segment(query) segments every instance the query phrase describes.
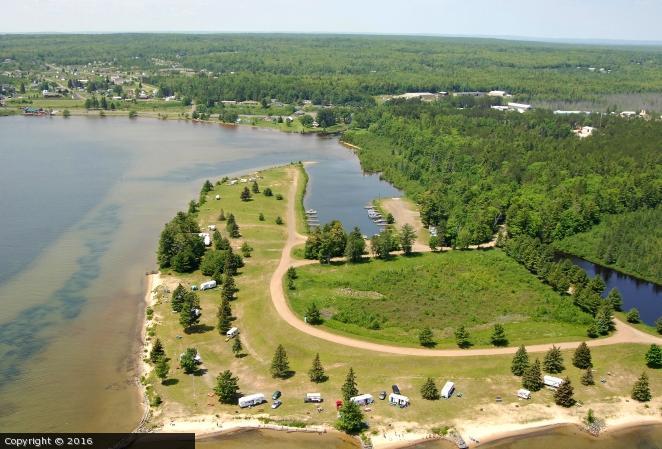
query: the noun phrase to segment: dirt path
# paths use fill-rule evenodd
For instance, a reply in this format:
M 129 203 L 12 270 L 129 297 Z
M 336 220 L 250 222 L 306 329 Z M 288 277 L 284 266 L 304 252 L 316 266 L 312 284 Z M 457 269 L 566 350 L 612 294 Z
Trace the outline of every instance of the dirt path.
M 302 266 L 317 262 L 296 260 L 291 257 L 292 248 L 305 242 L 306 237 L 298 233 L 296 229 L 296 194 L 299 177 L 299 170 L 292 169 L 293 182 L 287 195 L 287 207 L 286 220 L 287 237 L 278 266 L 272 276 L 270 283 L 270 291 L 273 304 L 281 318 L 296 329 L 309 335 L 335 343 L 355 348 L 392 354 L 412 356 L 445 357 L 477 356 L 511 354 L 516 352 L 517 347 L 468 349 L 444 349 L 440 350 L 420 348 L 402 347 L 376 343 L 356 339 L 332 333 L 321 328 L 307 324 L 296 316 L 289 306 L 284 293 L 283 279 L 287 270 L 291 266 Z M 642 332 L 615 318 L 616 328 L 614 334 L 607 338 L 587 341 L 588 346 L 603 346 L 623 343 L 662 344 L 662 338 Z M 527 352 L 544 352 L 551 348 L 552 344 L 527 345 Z M 556 343 L 562 349 L 575 349 L 581 341 Z

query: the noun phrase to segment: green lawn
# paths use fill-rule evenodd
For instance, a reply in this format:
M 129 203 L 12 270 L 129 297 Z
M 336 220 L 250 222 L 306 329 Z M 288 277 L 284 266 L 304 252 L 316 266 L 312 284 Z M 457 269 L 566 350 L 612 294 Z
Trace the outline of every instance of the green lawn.
M 557 341 L 583 338 L 590 319 L 573 305 L 571 299 L 559 295 L 499 250 L 485 251 L 457 251 L 435 254 L 429 253 L 408 258 L 402 257 L 389 261 L 374 260 L 357 265 L 337 264 L 328 266 L 314 265 L 300 268 L 295 290 L 288 293 L 294 310 L 302 317 L 312 301 L 317 304 L 326 320 L 324 325 L 338 331 L 371 339 L 403 344 L 418 345 L 418 331 L 425 326 L 430 327 L 438 338 L 440 346 L 454 346 L 453 330 L 464 324 L 473 336 L 475 345 L 488 345 L 491 328 L 494 323 L 503 323 L 511 344 Z

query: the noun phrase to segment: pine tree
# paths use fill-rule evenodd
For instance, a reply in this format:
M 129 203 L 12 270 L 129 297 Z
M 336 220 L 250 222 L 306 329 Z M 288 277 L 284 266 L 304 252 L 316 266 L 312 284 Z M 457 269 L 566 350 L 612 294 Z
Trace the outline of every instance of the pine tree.
M 235 357 L 239 357 L 242 353 L 243 348 L 240 337 L 237 334 L 234 339 L 232 347 L 232 350 Z
M 288 279 L 288 289 L 291 290 L 295 290 L 296 288 L 295 284 L 293 280 L 294 279 Z
M 563 359 L 562 354 L 559 348 L 553 345 L 552 347 L 546 354 L 544 358 L 543 365 L 545 371 L 549 373 L 554 374 L 562 372 L 565 368 L 563 364 Z
M 225 336 L 227 332 L 231 327 L 232 314 L 230 302 L 224 298 L 219 306 L 217 315 L 218 321 L 217 327 L 220 334 L 221 335 Z
M 662 317 L 659 317 L 655 322 L 657 332 L 660 334 L 662 334 Z
M 592 370 L 591 368 L 587 368 L 582 375 L 580 380 L 582 384 L 583 385 L 587 386 L 594 385 L 594 380 Z
M 223 286 L 222 285 L 221 296 L 223 300 L 231 301 L 235 299 L 234 295 L 237 290 L 235 284 L 234 277 L 230 273 L 226 273 L 224 277 Z
M 599 335 L 595 322 L 592 322 L 587 329 L 587 336 L 590 338 L 597 338 Z
M 258 217 L 259 221 L 265 221 L 265 217 L 263 213 L 260 213 Z
M 525 373 L 529 365 L 529 359 L 527 351 L 524 345 L 521 345 L 518 349 L 512 361 L 511 366 L 511 371 L 514 375 L 519 376 L 523 376 Z
M 263 190 L 263 194 L 268 197 L 269 197 L 273 196 L 273 192 L 272 192 L 271 188 L 268 187 Z
M 198 351 L 194 348 L 187 348 L 184 353 L 180 357 L 180 366 L 182 367 L 185 374 L 189 374 L 194 373 L 197 369 L 197 363 L 195 359 Z
M 175 289 L 172 294 L 171 304 L 172 310 L 179 313 L 181 311 L 184 298 L 186 290 L 180 283 Z
M 632 308 L 627 314 L 626 316 L 626 320 L 630 323 L 638 323 L 641 321 L 639 312 L 636 308 Z
M 522 384 L 524 388 L 533 391 L 538 391 L 544 386 L 543 382 L 541 370 L 540 363 L 539 359 L 536 359 L 533 364 L 529 365 L 524 374 L 522 380 Z
M 162 344 L 160 340 L 160 339 L 157 338 L 154 344 L 151 349 L 149 356 L 149 358 L 152 363 L 156 363 L 160 359 L 164 358 L 165 354 L 165 352 Z
M 423 399 L 430 400 L 435 400 L 439 398 L 439 391 L 432 378 L 428 377 L 426 381 L 421 388 L 421 395 Z
M 232 375 L 231 371 L 227 370 L 217 376 L 216 385 L 214 390 L 218 397 L 220 402 L 224 404 L 235 404 L 239 394 L 238 378 Z
M 470 335 L 463 324 L 460 327 L 456 329 L 455 334 L 456 343 L 458 347 L 464 349 L 469 347 L 472 345 L 470 341 Z
M 350 367 L 344 383 L 341 389 L 342 395 L 345 402 L 349 402 L 350 398 L 358 395 L 358 390 L 355 375 L 353 369 Z
M 244 187 L 244 188 L 240 195 L 240 199 L 245 202 L 250 200 L 252 198 L 250 190 L 249 191 L 248 187 Z
M 648 377 L 646 373 L 644 372 L 635 383 L 631 395 L 632 399 L 636 400 L 640 402 L 646 402 L 651 400 L 652 396 L 650 390 Z
M 337 429 L 348 434 L 357 434 L 365 427 L 363 414 L 358 404 L 346 399 L 339 411 L 339 416 L 335 425 Z
M 241 250 L 243 257 L 248 258 L 250 258 L 252 253 L 253 249 L 248 243 L 249 242 L 244 241 L 242 245 L 240 250 Z
M 167 379 L 169 371 L 169 365 L 167 360 L 165 357 L 161 357 L 157 362 L 155 366 L 155 372 L 156 376 L 160 379 L 162 383 Z
M 507 346 L 508 342 L 505 332 L 504 327 L 500 324 L 495 324 L 493 332 L 491 336 L 491 343 L 495 346 Z
M 645 356 L 647 365 L 648 367 L 653 369 L 662 368 L 662 349 L 656 344 L 651 344 L 651 345 Z
M 572 387 L 570 379 L 566 377 L 563 382 L 556 390 L 554 393 L 554 399 L 556 404 L 567 408 L 573 406 L 576 402 L 573 396 L 574 392 L 574 388 Z
M 594 322 L 596 331 L 600 335 L 607 335 L 610 331 L 614 329 L 613 315 L 613 311 L 610 303 L 608 303 L 600 306 L 597 311 L 595 317 Z
M 321 314 L 314 300 L 310 305 L 306 311 L 306 322 L 313 325 L 320 324 L 322 321 Z
M 327 379 L 325 372 L 320 360 L 319 353 L 317 353 L 314 359 L 310 370 L 308 371 L 309 377 L 312 382 L 319 383 L 326 381 Z
M 436 343 L 434 340 L 434 336 L 432 330 L 428 327 L 426 326 L 420 331 L 419 336 L 419 341 L 421 345 L 422 346 L 427 347 L 431 347 L 435 345 Z
M 399 242 L 405 256 L 406 255 L 410 255 L 412 252 L 412 248 L 416 238 L 416 234 L 412 226 L 407 223 L 401 229 L 399 237 Z
M 592 359 L 590 350 L 588 346 L 584 341 L 578 347 L 575 352 L 573 358 L 573 365 L 578 368 L 583 369 L 592 368 Z
M 271 365 L 271 371 L 272 377 L 277 378 L 286 378 L 290 376 L 290 371 L 288 359 L 287 354 L 283 346 L 279 344 L 275 352 Z
M 190 328 L 198 323 L 200 318 L 201 312 L 198 295 L 193 292 L 186 292 L 185 294 L 180 313 L 180 317 L 179 321 L 186 333 Z
M 623 306 L 623 302 L 621 294 L 617 288 L 612 288 L 606 298 L 606 300 L 611 306 L 612 310 L 617 311 L 621 311 Z
M 282 225 L 284 223 L 282 218 L 279 215 L 274 222 L 278 225 Z
M 288 279 L 297 279 L 298 276 L 295 267 L 291 266 L 290 266 L 287 271 L 286 274 Z
M 251 187 L 252 193 L 256 194 L 260 193 L 259 186 L 257 182 L 258 181 L 254 181 Z

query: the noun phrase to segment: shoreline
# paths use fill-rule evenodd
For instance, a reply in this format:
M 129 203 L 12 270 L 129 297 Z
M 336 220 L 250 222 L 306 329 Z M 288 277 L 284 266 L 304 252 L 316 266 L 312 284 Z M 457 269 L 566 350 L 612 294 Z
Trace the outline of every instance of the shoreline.
M 147 335 L 150 319 L 147 318 L 146 313 L 147 308 L 153 306 L 156 301 L 156 294 L 155 290 L 162 285 L 160 272 L 152 273 L 146 275 L 147 282 L 145 294 L 143 300 L 143 307 L 141 308 L 142 316 L 140 334 L 140 339 L 141 343 L 138 348 L 136 364 L 139 368 L 137 381 L 139 386 L 141 399 L 141 406 L 143 411 L 141 420 L 135 427 L 134 432 L 141 432 L 143 428 L 149 421 L 152 412 L 148 397 L 146 385 L 142 381 L 152 370 L 151 365 L 144 360 L 146 356 L 145 352 L 151 350 L 151 343 L 147 339 Z

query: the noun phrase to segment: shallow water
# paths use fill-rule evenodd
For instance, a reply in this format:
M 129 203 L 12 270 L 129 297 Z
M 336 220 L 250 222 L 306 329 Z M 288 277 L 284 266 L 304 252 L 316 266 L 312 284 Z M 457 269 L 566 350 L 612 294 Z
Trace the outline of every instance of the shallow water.
M 142 314 L 145 272 L 155 268 L 155 250 L 162 225 L 196 196 L 205 178 L 216 180 L 223 176 L 300 160 L 319 161 L 314 167 L 324 174 L 313 175 L 308 202 L 322 213 L 323 207 L 316 199 L 326 195 L 334 179 L 343 178 L 343 187 L 368 196 L 386 191 L 377 176 L 363 176 L 356 158 L 334 139 L 261 130 L 145 119 L 7 117 L 0 119 L 0 255 L 0 429 L 16 431 L 130 431 L 140 419 L 141 410 L 134 366 Z M 336 197 L 346 206 L 342 219 L 354 226 L 353 218 L 364 215 L 364 197 Z
M 281 449 L 354 449 L 359 447 L 356 441 L 345 436 L 334 433 L 321 434 L 297 432 L 289 433 L 279 431 L 259 430 L 247 430 L 213 438 L 196 441 L 196 449 L 237 449 L 258 448 Z

